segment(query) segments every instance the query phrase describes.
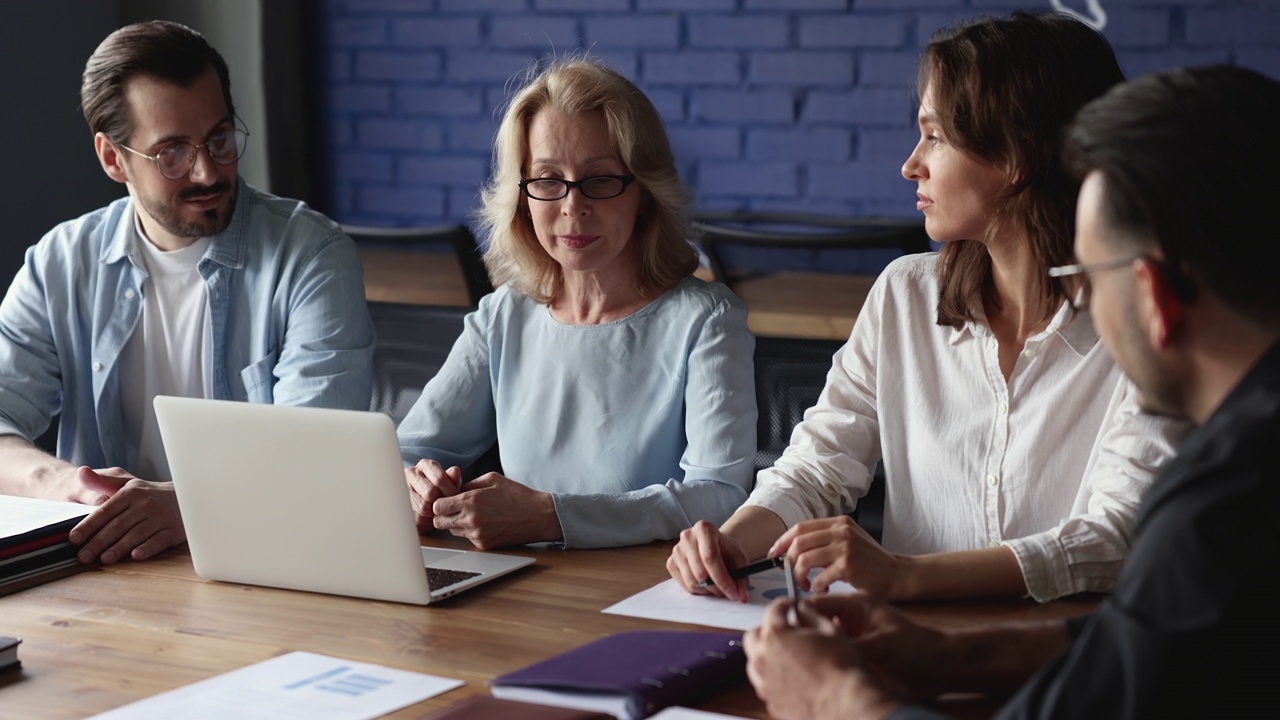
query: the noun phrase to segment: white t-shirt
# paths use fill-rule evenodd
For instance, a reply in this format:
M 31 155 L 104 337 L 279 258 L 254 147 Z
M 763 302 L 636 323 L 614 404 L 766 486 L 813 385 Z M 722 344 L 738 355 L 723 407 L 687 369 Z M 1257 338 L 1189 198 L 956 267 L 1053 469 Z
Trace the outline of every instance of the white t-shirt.
M 136 438 L 127 470 L 146 480 L 172 480 L 151 401 L 158 395 L 193 397 L 210 397 L 210 335 L 207 287 L 197 268 L 212 240 L 202 238 L 179 250 L 164 252 L 149 241 L 135 220 L 143 265 L 148 274 L 142 288 L 143 309 L 136 328 L 122 350 L 119 366 L 125 438 Z

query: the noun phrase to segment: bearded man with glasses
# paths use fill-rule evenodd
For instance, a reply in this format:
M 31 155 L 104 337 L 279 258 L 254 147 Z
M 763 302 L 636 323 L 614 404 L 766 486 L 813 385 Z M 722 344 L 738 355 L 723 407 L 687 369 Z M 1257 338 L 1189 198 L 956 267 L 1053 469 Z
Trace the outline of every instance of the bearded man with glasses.
M 0 493 L 76 501 L 99 506 L 70 533 L 82 563 L 145 559 L 186 539 L 151 401 L 157 394 L 367 410 L 374 338 L 355 247 L 336 224 L 297 201 L 274 197 L 245 184 L 237 172 L 249 135 L 235 116 L 226 61 L 199 33 L 173 22 L 154 21 L 127 26 L 109 35 L 87 61 L 81 91 L 82 106 L 103 171 L 128 189 L 128 197 L 57 227 L 32 248 L 0 307 Z M 57 458 L 31 444 L 58 417 Z

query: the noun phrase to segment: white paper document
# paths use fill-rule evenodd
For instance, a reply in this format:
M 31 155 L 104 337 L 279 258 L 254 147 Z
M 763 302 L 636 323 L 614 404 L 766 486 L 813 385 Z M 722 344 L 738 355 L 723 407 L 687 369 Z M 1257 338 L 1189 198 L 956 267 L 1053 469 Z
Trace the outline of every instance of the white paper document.
M 724 598 L 688 593 L 672 578 L 604 609 L 604 613 L 710 626 L 744 631 L 757 627 L 761 622 L 766 606 L 778 597 L 786 598 L 785 576 L 780 568 L 749 576 L 749 600 L 746 604 Z M 843 582 L 835 582 L 829 589 L 830 593 L 854 592 L 853 586 Z
M 92 511 L 95 507 L 76 503 L 31 498 L 0 495 L 0 537 L 9 537 L 32 531 L 72 518 L 85 515 Z
M 213 720 L 233 717 L 246 720 L 298 720 L 306 718 L 323 718 L 327 720 L 369 720 L 464 685 L 462 681 L 304 652 L 293 652 L 168 692 L 95 716 L 89 720 L 136 720 L 180 718 L 187 720 Z
M 654 715 L 650 716 L 649 720 L 740 720 L 738 716 L 729 715 L 680 707 L 669 707 Z

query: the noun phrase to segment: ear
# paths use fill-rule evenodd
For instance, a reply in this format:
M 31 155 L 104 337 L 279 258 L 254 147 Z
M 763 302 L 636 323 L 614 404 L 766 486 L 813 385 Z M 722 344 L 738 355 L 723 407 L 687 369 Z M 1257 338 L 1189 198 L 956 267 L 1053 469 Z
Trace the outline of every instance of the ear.
M 105 173 L 113 180 L 120 183 L 127 183 L 129 179 L 124 165 L 125 159 L 122 152 L 101 132 L 97 132 L 94 137 L 95 149 L 101 165 Z
M 1186 313 L 1186 304 L 1177 295 L 1169 278 L 1158 263 L 1148 258 L 1141 258 L 1135 261 L 1136 291 L 1140 296 L 1136 304 L 1142 317 L 1140 321 L 1146 329 L 1153 347 L 1160 349 L 1169 347 L 1181 331 Z
M 1005 173 L 1008 178 L 1009 185 L 1013 187 L 1019 187 L 1025 182 L 1025 170 L 1021 167 L 1010 162 L 1009 166 L 1006 168 Z

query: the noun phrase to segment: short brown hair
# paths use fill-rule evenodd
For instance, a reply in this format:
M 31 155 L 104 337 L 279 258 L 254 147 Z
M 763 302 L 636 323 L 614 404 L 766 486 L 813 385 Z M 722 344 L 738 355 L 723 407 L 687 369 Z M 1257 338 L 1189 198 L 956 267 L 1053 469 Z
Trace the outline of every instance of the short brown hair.
M 687 241 L 688 192 L 679 178 L 661 117 L 645 94 L 622 75 L 590 59 L 572 58 L 554 61 L 540 71 L 532 69 L 525 85 L 513 96 L 497 133 L 491 177 L 482 190 L 482 206 L 477 213 L 480 234 L 489 243 L 483 258 L 495 285 L 504 283 L 544 304 L 555 300 L 563 287 L 561 268 L 540 245 L 526 210 L 528 200 L 518 186 L 529 151 L 528 134 L 534 115 L 547 106 L 571 114 L 599 110 L 603 114 L 614 151 L 646 195 L 631 241 L 639 243 L 639 289 L 646 294 L 662 293 L 698 267 L 697 253 Z
M 132 134 L 133 124 L 125 99 L 125 90 L 129 81 L 140 75 L 147 75 L 188 88 L 211 66 L 217 71 L 228 112 L 234 117 L 234 105 L 231 97 L 229 73 L 225 60 L 199 33 L 184 25 L 169 21 L 155 20 L 128 25 L 113 32 L 101 43 L 90 57 L 83 72 L 81 92 L 81 107 L 92 134 L 103 132 L 113 143 L 122 143 Z
M 1085 107 L 1068 128 L 1064 152 L 1073 174 L 1080 179 L 1095 171 L 1101 174 L 1105 187 L 1100 209 L 1108 224 L 1119 230 L 1103 238 L 1125 252 L 1159 252 L 1175 292 L 1186 302 L 1193 302 L 1203 287 L 1239 315 L 1267 328 L 1280 327 L 1280 286 L 1275 277 L 1280 251 L 1270 199 L 1280 195 L 1280 176 L 1273 169 L 1280 165 L 1280 137 L 1257 127 L 1261 119 L 1280 116 L 1280 82 L 1248 68 L 1220 66 L 1169 69 L 1120 85 Z
M 967 155 L 1005 170 L 1013 181 L 996 203 L 992 229 L 1013 226 L 1030 237 L 1034 258 L 1042 269 L 1067 262 L 1072 256 L 1075 199 L 1079 184 L 1063 167 L 1060 156 L 1062 130 L 1083 105 L 1125 79 L 1108 40 L 1087 25 L 1066 15 L 1016 12 L 1007 17 L 982 18 L 939 31 L 924 51 L 916 85 L 921 98 L 930 89 L 938 120 L 949 141 Z M 940 256 L 940 292 L 937 324 L 956 327 L 979 318 L 991 283 L 990 257 L 983 244 L 971 239 L 945 243 Z M 1046 308 L 1058 307 L 1069 295 L 1061 282 L 1041 273 L 1040 294 Z

